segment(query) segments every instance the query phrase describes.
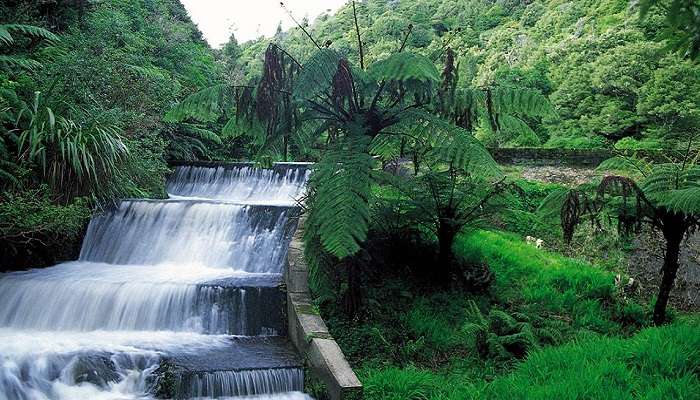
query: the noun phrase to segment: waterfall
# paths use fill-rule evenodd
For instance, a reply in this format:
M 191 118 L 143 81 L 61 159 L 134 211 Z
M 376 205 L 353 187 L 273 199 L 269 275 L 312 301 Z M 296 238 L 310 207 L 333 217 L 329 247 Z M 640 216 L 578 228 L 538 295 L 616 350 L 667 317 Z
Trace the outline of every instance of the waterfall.
M 304 164 L 280 164 L 267 171 L 247 165 L 214 168 L 186 166 L 178 167 L 167 184 L 169 200 L 126 200 L 91 219 L 78 260 L 43 269 L 0 274 L 0 400 L 204 398 L 303 400 L 303 377 L 300 361 L 285 337 L 284 294 L 279 290 L 288 244 L 295 225 L 296 203 L 301 199 L 309 172 Z

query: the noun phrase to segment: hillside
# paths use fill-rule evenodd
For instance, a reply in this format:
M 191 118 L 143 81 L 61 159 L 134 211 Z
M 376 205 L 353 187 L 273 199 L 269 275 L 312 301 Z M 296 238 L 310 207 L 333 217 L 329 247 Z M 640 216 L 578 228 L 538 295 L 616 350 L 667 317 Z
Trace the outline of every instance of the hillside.
M 72 253 L 93 207 L 119 197 L 162 196 L 167 159 L 202 157 L 209 139 L 219 140 L 217 136 L 203 130 L 162 122 L 162 115 L 182 97 L 219 79 L 220 68 L 215 61 L 215 54 L 207 45 L 179 2 L 174 0 L 155 0 L 147 2 L 45 2 L 38 6 L 33 1 L 3 2 L 0 6 L 0 24 L 6 24 L 13 40 L 2 44 L 0 70 L 0 264 L 3 269 L 50 264 Z M 49 33 L 31 34 L 43 27 Z M 30 28 L 12 28 L 19 23 Z
M 443 0 L 396 1 L 368 0 L 357 3 L 358 18 L 365 51 L 365 64 L 385 58 L 399 48 L 408 27 L 413 26 L 406 47 L 428 56 L 440 65 L 445 46 L 453 48 L 458 56 L 462 77 L 478 86 L 514 86 L 535 88 L 547 95 L 557 111 L 559 117 L 533 123 L 536 136 L 493 136 L 482 132 L 481 139 L 489 145 L 588 148 L 615 146 L 621 148 L 655 148 L 675 145 L 674 136 L 700 128 L 700 67 L 668 52 L 662 34 L 664 17 L 653 13 L 640 22 L 638 9 L 625 0 L 583 1 Z M 359 64 L 352 8 L 347 6 L 334 15 L 323 15 L 308 29 L 318 43 L 332 42 L 331 48 L 337 49 Z M 306 59 L 315 47 L 299 28 L 286 32 L 281 32 L 273 39 L 300 60 Z M 261 55 L 269 40 L 262 39 L 241 45 L 238 63 L 244 66 L 248 77 L 259 73 Z

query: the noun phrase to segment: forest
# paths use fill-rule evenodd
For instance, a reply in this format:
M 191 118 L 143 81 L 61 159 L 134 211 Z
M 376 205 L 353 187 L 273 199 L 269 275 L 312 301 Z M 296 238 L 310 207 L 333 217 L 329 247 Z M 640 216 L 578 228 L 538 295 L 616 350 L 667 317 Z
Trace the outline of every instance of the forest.
M 349 1 L 337 11 L 310 20 L 281 4 L 296 27 L 240 44 L 234 34 L 222 48 L 212 48 L 179 0 L 10 0 L 0 4 L 0 292 L 3 276 L 77 259 L 91 219 L 115 209 L 123 199 L 167 200 L 166 182 L 180 164 L 251 162 L 262 169 L 283 163 L 312 163 L 305 193 L 299 200 L 313 313 L 322 317 L 363 386 L 365 399 L 700 399 L 700 102 L 700 2 L 696 0 L 373 0 Z M 510 164 L 496 160 L 499 149 L 557 154 L 609 152 L 610 158 L 596 165 L 547 164 L 535 159 Z M 333 398 L 307 368 L 303 390 L 315 399 Z M 26 399 L 6 391 L 0 370 L 0 399 Z M 0 338 L 7 326 L 0 311 Z

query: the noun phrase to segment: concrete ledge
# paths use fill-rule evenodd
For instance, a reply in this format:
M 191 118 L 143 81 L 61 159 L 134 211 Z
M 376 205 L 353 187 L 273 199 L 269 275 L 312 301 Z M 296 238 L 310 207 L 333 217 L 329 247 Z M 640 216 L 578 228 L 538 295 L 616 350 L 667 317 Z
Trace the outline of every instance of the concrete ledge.
M 288 333 L 290 339 L 301 355 L 304 356 L 312 372 L 325 386 L 328 395 L 331 400 L 350 400 L 361 399 L 363 391 L 362 385 L 345 358 L 340 348 L 330 334 L 325 323 L 313 306 L 308 284 L 308 266 L 304 260 L 303 227 L 304 221 L 302 217 L 290 244 L 288 255 L 288 263 L 285 277 L 287 289 Z
M 674 153 L 663 150 L 626 150 L 604 149 L 574 149 L 552 148 L 489 148 L 488 150 L 496 161 L 502 164 L 527 165 L 548 166 L 565 166 L 588 167 L 593 168 L 598 166 L 602 162 L 614 156 L 635 156 L 657 162 L 665 162 L 669 157 L 673 159 Z

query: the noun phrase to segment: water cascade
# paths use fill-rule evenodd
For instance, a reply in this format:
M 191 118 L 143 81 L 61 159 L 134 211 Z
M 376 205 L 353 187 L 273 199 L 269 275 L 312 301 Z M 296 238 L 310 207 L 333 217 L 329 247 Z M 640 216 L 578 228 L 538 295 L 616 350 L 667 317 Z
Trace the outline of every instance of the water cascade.
M 295 226 L 296 203 L 302 196 L 309 171 L 304 164 L 277 164 L 271 169 L 258 169 L 246 164 L 226 167 L 178 166 L 168 183 L 169 200 L 126 200 L 91 220 L 78 260 L 43 269 L 0 274 L 0 400 L 98 400 L 176 398 L 233 398 L 239 400 L 305 400 L 301 363 L 285 336 L 284 295 L 279 289 L 289 240 Z

